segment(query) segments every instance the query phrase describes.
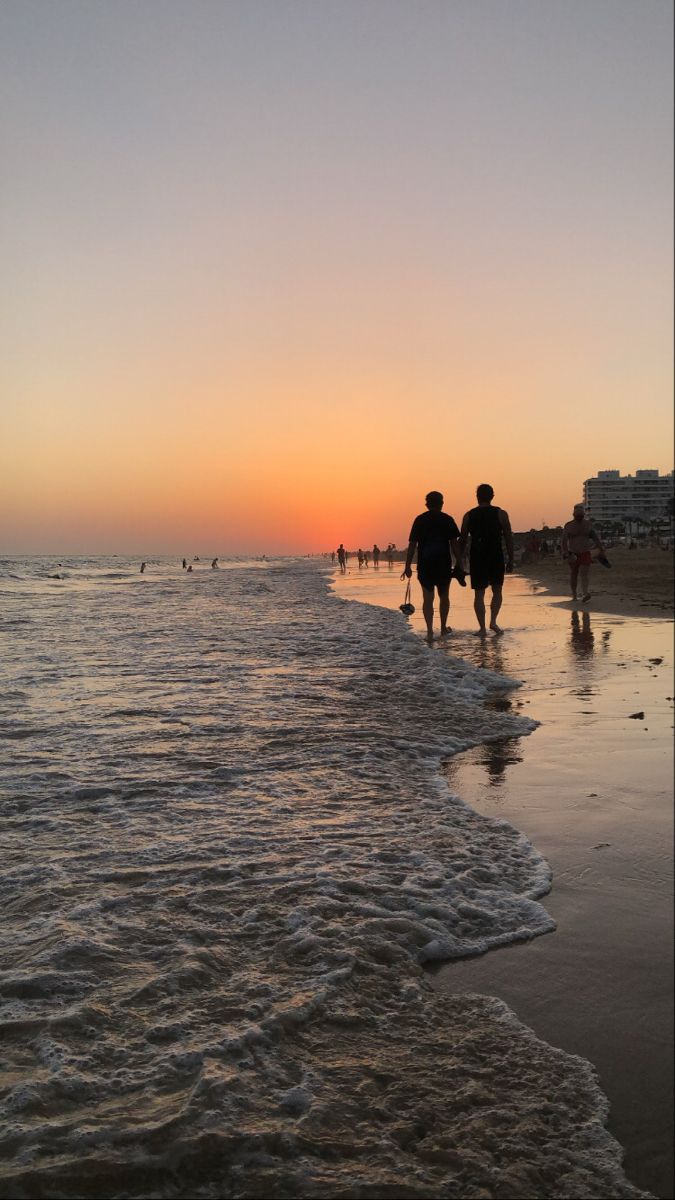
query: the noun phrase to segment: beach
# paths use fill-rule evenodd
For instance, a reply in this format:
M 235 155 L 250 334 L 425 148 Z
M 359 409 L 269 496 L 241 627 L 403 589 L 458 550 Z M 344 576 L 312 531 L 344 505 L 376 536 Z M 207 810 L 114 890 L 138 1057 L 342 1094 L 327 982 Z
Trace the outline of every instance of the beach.
M 634 617 L 651 616 L 672 616 L 674 599 L 674 559 L 672 550 L 640 546 L 633 550 L 619 544 L 608 549 L 607 556 L 612 566 L 608 569 L 595 562 L 591 570 L 591 584 L 592 600 L 588 606 L 593 611 Z M 517 574 L 542 586 L 549 596 L 570 598 L 569 568 L 560 555 L 551 554 L 535 561 L 518 565 Z
M 409 625 L 397 610 L 403 592 L 394 572 L 353 572 L 339 580 L 323 560 L 221 560 L 221 570 L 149 557 L 146 572 L 125 558 L 51 561 L 37 558 L 0 563 L 2 661 L 0 794 L 5 824 L 0 1018 L 5 1052 L 0 1079 L 0 1195 L 7 1198 L 292 1197 L 636 1197 L 661 1193 L 639 1160 L 646 1133 L 621 1137 L 621 1097 L 594 1064 L 595 1038 L 584 1044 L 574 1002 L 582 979 L 591 989 L 582 1009 L 602 1014 L 616 1061 L 628 1062 L 624 1033 L 641 1076 L 639 1107 L 653 1116 L 650 1161 L 661 1169 L 662 1140 L 656 1103 L 668 1039 L 657 997 L 666 967 L 664 899 L 667 833 L 662 774 L 670 763 L 660 734 L 672 721 L 672 702 L 659 699 L 672 660 L 661 649 L 669 623 L 586 620 L 550 606 L 530 583 L 510 579 L 504 616 L 512 633 L 483 643 L 472 634 L 468 592 L 461 592 L 452 640 L 425 645 L 417 612 Z M 478 984 L 471 972 L 558 943 L 576 910 L 589 937 L 553 959 L 568 1022 L 543 1024 L 496 979 Z M 575 735 L 567 704 L 595 735 L 597 771 L 583 773 L 583 792 L 550 787 L 552 772 L 575 782 L 568 751 L 544 739 Z M 548 968 L 521 971 L 522 993 L 551 1014 Z M 499 788 L 521 762 L 534 764 L 541 777 L 513 800 Z M 611 1006 L 603 988 L 608 961 L 621 981 L 626 1004 Z M 627 679 L 649 719 L 638 723 L 625 709 Z M 607 774 L 610 724 L 623 793 Z M 617 939 L 611 883 L 629 909 Z M 659 1043 L 660 1063 L 652 1061 L 638 1027 Z M 639 758 L 644 776 L 638 795 L 629 772 Z M 476 784 L 488 774 L 492 807 Z M 594 881 L 590 916 L 583 889 Z M 621 1139 L 633 1169 L 623 1172 Z
M 494 701 L 542 722 L 531 737 L 511 739 L 458 754 L 443 768 L 450 787 L 480 812 L 506 818 L 527 835 L 551 864 L 554 885 L 545 905 L 557 923 L 554 934 L 436 969 L 433 985 L 445 994 L 482 993 L 499 997 L 545 1041 L 588 1059 L 598 1070 L 600 1084 L 610 1103 L 608 1125 L 626 1151 L 625 1167 L 630 1180 L 656 1196 L 672 1196 L 672 861 L 672 623 L 663 617 L 661 572 L 671 567 L 665 555 L 650 560 L 647 553 L 636 561 L 651 569 L 624 579 L 613 603 L 622 610 L 606 613 L 607 594 L 598 592 L 585 607 L 558 598 L 560 566 L 542 567 L 538 563 L 507 579 L 500 622 L 507 632 L 500 638 L 476 639 L 470 591 L 451 585 L 453 637 L 433 644 L 430 654 L 457 654 L 481 666 L 523 680 L 523 688 Z M 384 575 L 354 571 L 337 583 L 343 594 L 394 606 L 402 600 L 399 566 Z M 414 582 L 412 625 L 422 637 L 421 592 Z M 595 566 L 593 585 L 604 584 L 611 572 Z

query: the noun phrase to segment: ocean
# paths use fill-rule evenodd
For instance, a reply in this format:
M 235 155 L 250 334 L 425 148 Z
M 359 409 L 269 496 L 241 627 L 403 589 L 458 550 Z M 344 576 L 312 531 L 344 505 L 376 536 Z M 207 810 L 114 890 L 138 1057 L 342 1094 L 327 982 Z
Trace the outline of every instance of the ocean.
M 449 654 L 431 654 L 399 613 L 340 598 L 331 591 L 332 571 L 320 560 L 222 560 L 219 570 L 197 562 L 189 575 L 176 560 L 133 560 L 116 557 L 0 561 L 0 725 L 3 840 L 0 1023 L 3 1041 L 0 1194 L 9 1197 L 382 1197 L 641 1196 L 620 1169 L 621 1151 L 605 1129 L 607 1106 L 589 1062 L 542 1043 L 493 996 L 436 994 L 424 965 L 473 956 L 554 929 L 542 900 L 552 884 L 548 863 L 509 822 L 475 812 L 450 791 L 440 764 L 471 746 L 531 734 L 537 722 L 492 702 L 518 683 Z

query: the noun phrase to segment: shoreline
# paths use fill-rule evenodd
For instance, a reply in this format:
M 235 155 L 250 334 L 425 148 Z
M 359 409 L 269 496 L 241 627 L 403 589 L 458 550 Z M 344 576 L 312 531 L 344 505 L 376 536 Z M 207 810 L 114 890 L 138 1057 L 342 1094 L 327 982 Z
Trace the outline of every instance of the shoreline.
M 664 551 L 651 549 L 630 551 L 623 547 L 612 547 L 607 553 L 613 567 L 606 569 L 596 563 L 591 569 L 590 583 L 591 599 L 586 604 L 570 599 L 569 572 L 566 563 L 557 555 L 516 566 L 513 574 L 540 588 L 539 594 L 553 598 L 559 606 L 571 610 L 594 612 L 627 617 L 672 618 L 675 610 L 674 597 L 675 577 L 672 551 Z
M 442 772 L 452 791 L 479 813 L 503 818 L 522 832 L 552 866 L 554 884 L 544 904 L 559 926 L 554 933 L 473 958 L 437 965 L 429 977 L 435 990 L 457 994 L 481 993 L 499 997 L 540 1040 L 590 1061 L 611 1107 L 606 1127 L 624 1149 L 624 1169 L 630 1182 L 655 1196 L 672 1196 L 672 1159 L 669 1112 L 672 1101 L 672 1072 L 667 1047 L 672 1038 L 668 965 L 672 947 L 668 899 L 669 878 L 672 687 L 667 673 L 672 665 L 671 624 L 655 604 L 646 611 L 639 596 L 624 596 L 618 610 L 547 600 L 561 592 L 540 586 L 534 570 L 507 578 L 503 615 L 507 636 L 482 642 L 474 636 L 470 593 L 451 589 L 453 636 L 444 644 L 435 641 L 429 651 L 453 654 L 524 682 L 520 691 L 494 699 L 495 708 L 506 705 L 541 722 L 535 738 L 515 738 L 460 753 L 447 762 Z M 378 580 L 361 573 L 336 582 L 338 594 L 398 608 L 400 584 L 388 573 Z M 416 609 L 411 625 L 422 634 L 419 595 L 412 594 Z M 629 719 L 637 707 L 646 711 L 644 723 Z

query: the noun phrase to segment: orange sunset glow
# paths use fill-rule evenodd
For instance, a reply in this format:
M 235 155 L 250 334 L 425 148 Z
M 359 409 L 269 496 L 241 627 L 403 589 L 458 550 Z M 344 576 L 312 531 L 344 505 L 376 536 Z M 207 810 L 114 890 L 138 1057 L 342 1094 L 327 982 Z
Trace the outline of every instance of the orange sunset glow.
M 5 9 L 6 235 L 0 547 L 4 552 L 313 552 L 375 540 L 402 543 L 428 489 L 439 488 L 457 519 L 471 505 L 477 482 L 490 481 L 517 530 L 566 519 L 586 477 L 605 467 L 672 469 L 671 134 L 666 7 L 652 6 L 646 23 L 638 6 L 618 4 L 608 25 L 595 4 L 584 15 L 557 5 L 555 23 L 545 19 L 550 6 L 356 5 L 327 5 L 197 7 L 190 23 L 180 5 L 126 7 L 119 21 L 112 6 L 50 6 L 34 24 L 31 4 Z M 80 73 L 66 70 L 71 56 L 87 65 Z

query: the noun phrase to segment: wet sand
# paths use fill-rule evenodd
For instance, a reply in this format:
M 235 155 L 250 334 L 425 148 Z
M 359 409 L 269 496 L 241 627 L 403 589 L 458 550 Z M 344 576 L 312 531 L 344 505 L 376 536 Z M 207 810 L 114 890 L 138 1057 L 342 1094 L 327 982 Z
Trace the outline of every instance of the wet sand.
M 631 551 L 620 545 L 607 550 L 607 556 L 612 565 L 610 570 L 597 563 L 592 566 L 590 579 L 591 599 L 584 607 L 591 611 L 638 617 L 651 616 L 672 616 L 674 607 L 674 556 L 672 552 L 658 549 L 638 549 Z M 570 600 L 569 568 L 559 555 L 552 555 L 534 562 L 517 567 L 517 574 L 541 584 L 548 595 L 564 598 L 572 608 L 574 603 Z
M 673 722 L 672 623 L 668 620 L 582 611 L 579 607 L 551 602 L 538 583 L 516 576 L 508 579 L 501 619 L 507 634 L 483 642 L 475 636 L 471 593 L 453 585 L 451 621 L 456 632 L 444 643 L 435 641 L 430 652 L 449 652 L 522 680 L 525 686 L 494 703 L 512 706 L 543 723 L 530 737 L 476 748 L 454 758 L 445 767 L 450 788 L 479 811 L 507 819 L 524 832 L 548 859 L 553 870 L 553 891 L 544 903 L 558 923 L 557 932 L 530 942 L 438 968 L 433 983 L 442 992 L 482 992 L 501 997 L 540 1038 L 592 1061 L 611 1104 L 609 1128 L 626 1151 L 625 1169 L 632 1182 L 659 1197 L 673 1196 L 672 1129 L 672 735 Z M 336 583 L 339 594 L 396 608 L 404 599 L 397 567 L 358 572 L 357 567 Z M 421 591 L 414 583 L 412 627 L 422 634 Z

